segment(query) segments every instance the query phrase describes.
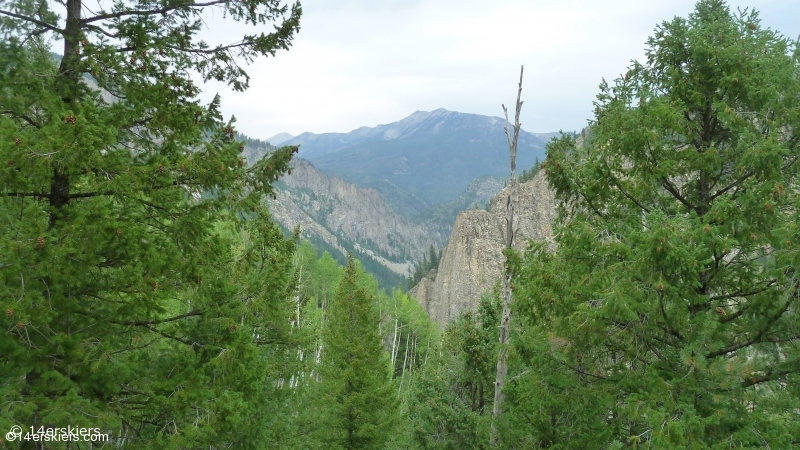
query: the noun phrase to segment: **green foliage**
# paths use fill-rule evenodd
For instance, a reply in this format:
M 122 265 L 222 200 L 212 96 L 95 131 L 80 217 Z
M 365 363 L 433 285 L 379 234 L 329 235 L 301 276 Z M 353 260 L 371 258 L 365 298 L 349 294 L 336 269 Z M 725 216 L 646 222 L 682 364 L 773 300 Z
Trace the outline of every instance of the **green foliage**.
M 386 290 L 390 290 L 396 287 L 401 287 L 404 281 L 404 277 L 383 265 L 370 256 L 366 249 L 360 250 L 354 245 L 348 242 L 343 242 L 346 249 L 353 255 L 358 257 L 358 261 L 365 271 L 374 277 L 377 283 L 376 289 L 371 292 L 377 292 L 378 286 L 382 289 Z
M 379 310 L 383 318 L 382 324 L 385 346 L 394 358 L 392 367 L 394 376 L 402 378 L 406 372 L 412 374 L 418 369 L 423 367 L 431 349 L 437 345 L 439 338 L 439 331 L 437 326 L 433 323 L 417 301 L 397 288 L 392 291 L 391 297 L 382 294 L 378 294 Z M 400 390 L 405 387 L 401 380 Z
M 518 179 L 518 183 L 523 183 L 533 179 L 537 175 L 541 168 L 541 163 L 537 157 L 534 162 L 533 166 L 529 169 L 523 170 Z
M 334 295 L 342 280 L 344 269 L 326 252 L 319 258 L 313 244 L 303 241 L 295 255 L 295 265 L 298 276 L 298 298 L 297 323 L 301 324 L 298 332 L 304 342 L 300 351 L 304 374 L 308 374 L 296 385 L 293 406 L 296 412 L 295 435 L 300 437 L 286 440 L 288 446 L 302 446 L 308 448 L 326 448 L 330 445 L 323 424 L 327 423 L 336 407 L 324 408 L 319 399 L 328 394 L 329 390 L 320 374 L 326 363 L 325 330 L 331 317 L 330 310 Z M 377 325 L 383 351 L 390 356 L 378 370 L 394 377 L 391 389 L 393 396 L 399 397 L 400 407 L 395 419 L 395 425 L 385 437 L 389 448 L 408 448 L 412 434 L 408 411 L 408 395 L 415 380 L 417 371 L 422 368 L 439 341 L 439 330 L 415 300 L 410 298 L 399 289 L 394 289 L 390 297 L 381 288 L 372 299 L 370 306 L 375 319 L 380 318 Z M 377 288 L 376 280 L 355 261 L 356 285 L 365 292 L 375 292 Z
M 378 326 L 380 319 L 372 308 L 372 297 L 359 283 L 355 261 L 351 257 L 332 302 L 328 310 L 324 336 L 323 363 L 321 371 L 323 393 L 322 402 L 327 411 L 319 430 L 327 447 L 351 449 L 380 447 L 387 439 L 397 416 L 397 399 L 391 387 L 391 380 Z
M 246 167 L 231 121 L 223 122 L 217 97 L 210 105 L 200 105 L 190 73 L 225 81 L 237 90 L 247 88 L 247 76 L 234 57 L 246 60 L 287 48 L 298 27 L 300 9 L 262 2 L 229 2 L 222 6 L 232 19 L 257 24 L 284 18 L 273 34 L 247 36 L 232 48 L 212 48 L 196 39 L 202 9 L 183 2 L 139 3 L 134 11 L 119 3 L 113 11 L 84 17 L 80 2 L 71 2 L 64 23 L 42 2 L 13 2 L 14 17 L 2 11 L 0 51 L 0 240 L 0 302 L 4 332 L 0 340 L 0 397 L 4 406 L 0 427 L 78 426 L 95 427 L 118 438 L 115 445 L 133 448 L 263 448 L 286 427 L 286 397 L 275 382 L 294 371 L 295 338 L 289 325 L 294 242 L 284 238 L 260 203 L 277 176 L 287 171 L 293 148 L 278 149 L 254 166 Z M 57 67 L 43 35 L 50 31 L 64 39 L 64 56 Z
M 677 18 L 659 25 L 648 42 L 647 62 L 636 63 L 611 86 L 602 82 L 590 138 L 581 149 L 570 135 L 550 143 L 544 169 L 561 205 L 555 254 L 542 245 L 531 248 L 515 276 L 518 323 L 516 381 L 509 386 L 509 442 L 527 442 L 530 447 L 568 448 L 642 446 L 661 448 L 797 447 L 800 362 L 798 347 L 798 218 L 798 131 L 800 124 L 800 63 L 796 46 L 770 30 L 763 30 L 754 11 L 733 15 L 721 0 L 702 0 L 688 19 Z
M 342 274 L 342 267 L 338 265 L 336 260 L 326 251 L 318 259 L 316 249 L 307 241 L 303 241 L 300 248 L 300 254 L 304 260 L 297 262 L 301 274 L 303 296 L 307 299 L 314 299 L 321 307 L 326 308 L 333 296 L 333 294 L 340 281 Z
M 479 448 L 488 446 L 494 381 L 499 336 L 498 327 L 501 309 L 498 287 L 492 294 L 483 296 L 476 313 L 465 311 L 447 327 L 441 339 L 441 344 L 431 352 L 431 356 L 415 380 L 409 394 L 409 416 L 413 426 L 413 443 L 419 448 L 446 449 Z
M 366 249 L 359 250 L 354 243 L 346 239 L 342 236 L 338 236 L 338 241 L 344 249 L 355 257 L 364 268 L 365 271 L 375 278 L 380 288 L 386 290 L 390 290 L 396 287 L 405 285 L 406 278 L 383 265 L 370 256 Z M 335 247 L 329 244 L 323 239 L 313 234 L 308 237 L 308 242 L 321 253 L 328 253 L 329 257 L 333 258 L 339 265 L 347 265 L 347 254 Z M 284 233 L 287 237 L 291 235 L 293 231 L 283 228 Z
M 408 289 L 410 289 L 420 282 L 424 276 L 428 274 L 432 270 L 438 269 L 443 249 L 439 249 L 438 253 L 433 245 L 431 243 L 428 253 L 423 255 L 423 260 L 415 262 L 413 273 L 407 278 L 407 283 Z

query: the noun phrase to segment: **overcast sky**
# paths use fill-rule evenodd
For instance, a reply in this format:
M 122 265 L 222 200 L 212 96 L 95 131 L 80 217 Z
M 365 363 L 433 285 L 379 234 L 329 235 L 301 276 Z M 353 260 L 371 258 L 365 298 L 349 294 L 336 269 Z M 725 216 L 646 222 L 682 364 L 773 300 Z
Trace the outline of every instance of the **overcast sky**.
M 291 49 L 259 60 L 248 68 L 252 87 L 244 93 L 234 93 L 219 83 L 204 86 L 204 99 L 221 93 L 224 114 L 237 116 L 237 129 L 252 137 L 266 139 L 279 132 L 298 133 L 348 132 L 356 128 L 394 122 L 418 110 L 427 111 L 439 108 L 468 113 L 502 116 L 501 104 L 514 105 L 520 64 L 524 66 L 522 127 L 530 132 L 570 131 L 582 128 L 590 117 L 598 85 L 603 77 L 610 80 L 624 72 L 632 59 L 643 60 L 645 42 L 657 23 L 690 13 L 695 5 L 693 0 L 531 0 L 527 1 L 485 0 L 304 0 L 300 31 Z M 751 6 L 760 12 L 762 24 L 794 39 L 800 34 L 800 0 L 736 0 L 728 3 L 733 8 Z M 211 35 L 235 34 L 238 28 L 214 18 L 207 22 Z

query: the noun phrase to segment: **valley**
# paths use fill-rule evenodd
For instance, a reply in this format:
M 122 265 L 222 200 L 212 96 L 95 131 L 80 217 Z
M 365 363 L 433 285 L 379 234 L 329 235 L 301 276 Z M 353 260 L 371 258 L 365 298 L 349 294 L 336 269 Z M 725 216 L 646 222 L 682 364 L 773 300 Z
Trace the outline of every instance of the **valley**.
M 314 244 L 320 251 L 328 251 L 339 263 L 345 263 L 347 253 L 353 253 L 387 291 L 398 285 L 409 290 L 406 279 L 429 248 L 445 249 L 458 213 L 471 209 L 489 210 L 493 199 L 507 183 L 508 173 L 507 141 L 500 118 L 461 113 L 439 109 L 431 112 L 419 111 L 399 121 L 374 127 L 362 127 L 347 133 L 302 134 L 295 136 L 283 133 L 263 141 L 242 136 L 247 143 L 245 154 L 250 165 L 277 147 L 298 145 L 300 150 L 292 171 L 276 182 L 277 197 L 268 201 L 270 212 L 287 233 L 300 226 L 301 236 Z M 520 137 L 520 167 L 527 168 L 543 156 L 544 140 L 559 133 L 529 133 L 522 131 Z
M 362 127 L 347 133 L 303 133 L 277 145 L 300 145 L 299 156 L 308 160 L 326 174 L 335 175 L 358 186 L 376 189 L 397 212 L 409 218 L 434 205 L 453 200 L 465 191 L 474 179 L 488 175 L 507 180 L 509 171 L 508 142 L 504 131 L 505 119 L 438 109 L 430 112 L 418 111 L 399 121 L 370 128 Z M 521 168 L 531 168 L 536 158 L 544 160 L 544 144 L 554 133 L 533 134 L 522 130 L 519 137 L 517 165 Z
M 4 1 L 0 13 L 0 269 L 0 437 L 0 448 L 231 449 L 678 449 L 697 448 L 800 449 L 800 42 L 775 32 L 781 16 L 795 36 L 800 3 L 760 12 L 717 0 L 699 0 L 690 14 L 674 1 L 623 9 L 610 2 L 359 2 L 113 2 L 110 10 L 78 0 L 59 2 Z M 514 139 L 506 135 L 501 111 L 514 120 Z M 583 131 L 552 133 L 564 124 Z M 520 122 L 545 132 L 521 131 Z

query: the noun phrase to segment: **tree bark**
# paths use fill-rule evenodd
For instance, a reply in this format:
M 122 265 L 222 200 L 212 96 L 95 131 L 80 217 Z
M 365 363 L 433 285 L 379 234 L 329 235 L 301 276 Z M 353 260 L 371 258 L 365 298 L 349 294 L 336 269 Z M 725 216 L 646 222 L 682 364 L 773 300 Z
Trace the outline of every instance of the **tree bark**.
M 395 314 L 395 324 L 393 338 L 391 356 L 391 360 L 393 375 L 395 369 L 397 350 L 398 323 L 397 312 Z
M 405 372 L 407 360 L 408 360 L 408 351 L 409 337 L 411 336 L 407 336 L 406 342 L 405 353 L 400 384 L 399 382 L 398 394 L 398 398 L 399 398 L 401 391 L 404 379 Z
M 502 312 L 499 337 L 499 351 L 496 374 L 490 441 L 492 447 L 497 447 L 497 422 L 502 412 L 503 392 L 507 371 L 508 343 L 511 313 L 510 306 L 512 299 L 511 274 L 510 269 L 506 264 L 506 270 L 503 280 Z M 513 139 L 509 131 L 507 108 L 502 104 L 506 120 L 505 130 L 509 145 L 511 171 L 506 212 L 506 249 L 510 250 L 515 243 L 517 228 L 516 223 L 515 210 L 518 199 L 516 177 L 516 158 L 517 144 L 520 127 L 519 118 L 522 105 L 521 96 L 524 66 L 521 66 L 520 77 L 516 106 Z
M 79 43 L 81 28 L 81 0 L 68 0 L 66 6 L 67 17 L 65 29 L 63 34 L 64 40 L 63 56 L 59 67 L 57 87 L 63 102 L 68 105 L 73 102 L 76 93 L 79 75 L 76 69 L 79 58 Z M 69 202 L 70 182 L 68 173 L 59 169 L 55 158 L 53 164 L 53 176 L 49 196 L 49 203 L 52 209 L 49 219 L 49 228 L 51 229 L 55 226 L 60 210 Z

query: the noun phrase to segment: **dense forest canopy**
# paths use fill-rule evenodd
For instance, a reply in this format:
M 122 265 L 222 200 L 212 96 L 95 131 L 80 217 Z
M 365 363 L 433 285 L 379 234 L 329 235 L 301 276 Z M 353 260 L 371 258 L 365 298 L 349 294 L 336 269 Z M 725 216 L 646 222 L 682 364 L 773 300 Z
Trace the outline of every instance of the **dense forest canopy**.
M 634 62 L 627 72 L 612 83 L 601 83 L 590 139 L 580 147 L 570 135 L 550 143 L 544 171 L 561 204 L 556 253 L 535 245 L 517 270 L 518 345 L 522 374 L 509 395 L 516 400 L 516 424 L 530 432 L 516 435 L 538 446 L 573 448 L 638 445 L 662 448 L 720 448 L 724 446 L 791 448 L 799 445 L 800 321 L 798 172 L 800 151 L 800 61 L 797 44 L 760 25 L 757 14 L 749 9 L 734 13 L 720 0 L 703 0 L 689 17 L 663 22 L 648 41 L 646 62 Z M 579 402 L 565 402 L 567 392 Z
M 514 298 L 502 416 L 491 417 L 501 309 L 499 285 L 440 331 L 417 301 L 398 288 L 388 293 L 352 254 L 344 262 L 274 223 L 264 200 L 290 166 L 297 147 L 276 148 L 239 134 L 220 112 L 221 97 L 202 105 L 193 74 L 226 82 L 237 91 L 249 87 L 244 63 L 288 49 L 299 30 L 301 5 L 262 0 L 190 2 L 168 0 L 114 3 L 110 10 L 93 11 L 79 0 L 53 4 L 31 0 L 0 0 L 0 377 L 0 430 L 11 431 L 0 444 L 12 448 L 87 448 L 84 442 L 34 442 L 29 429 L 96 428 L 95 439 L 115 448 L 427 448 L 796 448 L 800 446 L 800 282 L 800 191 L 798 187 L 800 107 L 800 50 L 797 44 L 762 26 L 754 10 L 733 11 L 721 0 L 700 0 L 691 15 L 658 24 L 647 44 L 646 61 L 634 62 L 620 78 L 601 84 L 589 130 L 551 140 L 545 161 L 522 172 L 523 181 L 543 170 L 560 203 L 555 245 L 531 243 L 524 254 L 508 251 Z M 198 40 L 203 8 L 220 8 L 231 21 L 274 28 L 228 44 L 210 45 Z M 439 264 L 441 251 L 431 247 L 408 281 L 414 283 Z M 267 149 L 263 159 L 253 161 L 248 146 Z M 52 48 L 53 36 L 63 40 L 63 48 Z
M 260 202 L 278 176 L 288 170 L 293 148 L 279 149 L 252 167 L 244 165 L 232 120 L 224 121 L 219 111 L 220 98 L 202 106 L 191 73 L 227 82 L 238 91 L 247 88 L 248 78 L 240 63 L 287 48 L 299 29 L 300 7 L 270 2 L 117 2 L 108 10 L 94 10 L 78 0 L 67 0 L 62 11 L 52 11 L 47 1 L 3 1 L 0 18 L 0 153 L 4 162 L 0 179 L 0 298 L 4 311 L 4 333 L 0 339 L 2 410 L 0 427 L 94 427 L 115 438 L 115 445 L 143 448 L 251 447 L 264 444 L 277 430 L 270 408 L 279 408 L 288 393 L 281 392 L 273 377 L 294 370 L 295 337 L 288 322 L 290 294 L 295 290 L 292 262 L 294 241 L 284 239 Z M 212 47 L 197 39 L 203 8 L 218 7 L 232 20 L 253 24 L 278 23 L 273 33 L 244 36 L 234 44 Z M 53 36 L 63 41 L 63 49 L 50 48 Z M 64 54 L 56 66 L 51 51 Z

